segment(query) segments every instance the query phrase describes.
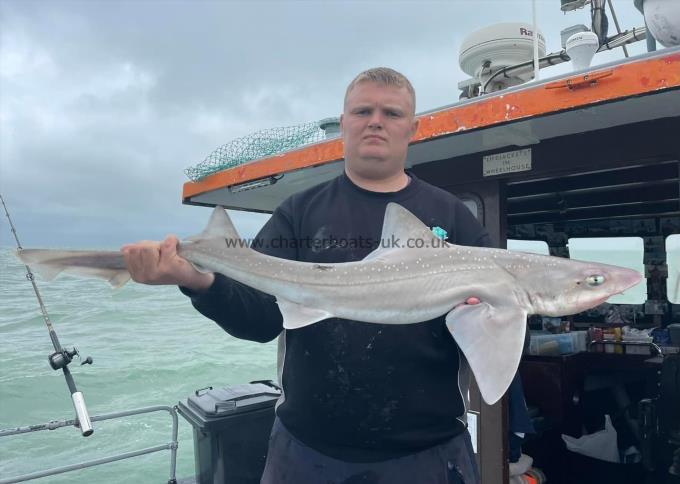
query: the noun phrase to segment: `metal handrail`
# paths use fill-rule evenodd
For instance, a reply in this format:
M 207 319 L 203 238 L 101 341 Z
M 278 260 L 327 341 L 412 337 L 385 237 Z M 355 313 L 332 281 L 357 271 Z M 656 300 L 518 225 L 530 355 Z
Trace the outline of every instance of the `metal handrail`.
M 0 484 L 12 484 L 82 469 L 164 450 L 170 450 L 171 455 L 169 484 L 176 484 L 176 462 L 178 442 L 178 420 L 176 407 L 164 406 L 152 406 L 126 411 L 92 416 L 91 421 L 100 421 L 160 411 L 167 411 L 172 419 L 172 439 L 169 443 L 147 448 L 74 464 L 18 476 L 6 479 L 0 479 Z M 72 426 L 77 426 L 77 420 L 54 421 L 37 425 L 0 430 L 0 437 L 9 436 L 45 430 L 52 430 L 63 427 Z

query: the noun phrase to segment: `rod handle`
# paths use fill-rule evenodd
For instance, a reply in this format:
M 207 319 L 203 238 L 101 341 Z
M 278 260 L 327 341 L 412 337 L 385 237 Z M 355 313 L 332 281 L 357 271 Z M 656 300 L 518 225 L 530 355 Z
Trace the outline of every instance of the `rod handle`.
M 84 398 L 82 393 L 78 391 L 72 394 L 72 399 L 78 422 L 83 436 L 86 437 L 90 435 L 94 432 L 88 412 L 85 403 Z

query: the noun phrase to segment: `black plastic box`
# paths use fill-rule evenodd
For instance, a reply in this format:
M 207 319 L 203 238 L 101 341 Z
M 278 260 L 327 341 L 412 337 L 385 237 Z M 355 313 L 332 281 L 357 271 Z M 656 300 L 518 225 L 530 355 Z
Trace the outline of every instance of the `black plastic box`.
M 274 419 L 274 407 L 281 391 L 273 385 L 258 382 L 215 389 L 211 388 L 198 390 L 186 400 L 178 402 L 178 412 L 193 425 L 194 450 L 196 479 L 196 484 L 259 484 L 265 463 L 269 437 Z

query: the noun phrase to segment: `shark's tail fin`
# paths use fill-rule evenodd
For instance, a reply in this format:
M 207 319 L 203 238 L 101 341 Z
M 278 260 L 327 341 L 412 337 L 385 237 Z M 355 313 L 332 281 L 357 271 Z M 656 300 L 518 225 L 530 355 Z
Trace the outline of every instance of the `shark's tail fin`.
M 63 272 L 86 277 L 93 277 L 106 280 L 114 287 L 119 287 L 123 285 L 131 278 L 125 267 L 121 252 L 103 251 L 79 251 L 36 249 L 22 249 L 17 251 L 18 258 L 24 263 L 47 280 L 52 280 L 59 274 Z

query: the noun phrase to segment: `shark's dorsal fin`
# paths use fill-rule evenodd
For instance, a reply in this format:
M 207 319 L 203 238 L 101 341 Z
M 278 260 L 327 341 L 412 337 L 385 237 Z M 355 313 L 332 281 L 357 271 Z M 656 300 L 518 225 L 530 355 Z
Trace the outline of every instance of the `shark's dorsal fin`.
M 239 239 L 240 237 L 229 216 L 225 209 L 221 206 L 216 206 L 213 211 L 206 227 L 199 235 L 190 237 L 186 240 L 211 239 L 226 239 Z
M 381 238 L 383 244 L 387 243 L 389 244 L 393 237 L 399 240 L 401 244 L 406 244 L 407 240 L 419 239 L 427 243 L 424 247 L 431 247 L 433 242 L 437 246 L 443 245 L 442 241 L 433 234 L 430 228 L 429 228 L 407 209 L 396 203 L 388 203 L 385 213 Z

